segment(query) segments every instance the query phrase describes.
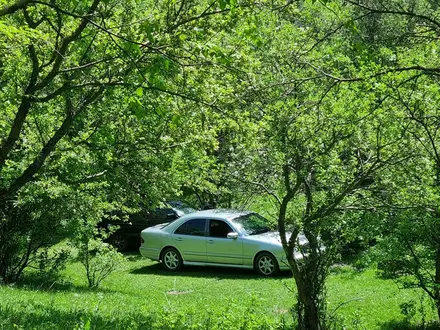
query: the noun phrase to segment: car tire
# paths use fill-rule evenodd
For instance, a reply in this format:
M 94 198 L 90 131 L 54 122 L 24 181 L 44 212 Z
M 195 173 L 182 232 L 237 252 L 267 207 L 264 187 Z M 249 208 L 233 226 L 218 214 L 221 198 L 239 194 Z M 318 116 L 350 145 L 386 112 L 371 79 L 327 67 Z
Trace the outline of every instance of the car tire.
M 168 248 L 163 251 L 161 260 L 163 268 L 168 271 L 176 271 L 182 268 L 183 262 L 182 258 L 179 252 L 174 248 Z
M 110 243 L 117 251 L 122 252 L 128 251 L 130 246 L 130 242 L 128 238 L 128 237 L 121 235 L 112 235 L 110 239 Z
M 274 256 L 271 254 L 266 252 L 262 252 L 256 257 L 255 262 L 255 270 L 256 270 L 258 274 L 265 276 L 272 276 L 276 275 L 279 271 L 279 268 L 278 263 Z

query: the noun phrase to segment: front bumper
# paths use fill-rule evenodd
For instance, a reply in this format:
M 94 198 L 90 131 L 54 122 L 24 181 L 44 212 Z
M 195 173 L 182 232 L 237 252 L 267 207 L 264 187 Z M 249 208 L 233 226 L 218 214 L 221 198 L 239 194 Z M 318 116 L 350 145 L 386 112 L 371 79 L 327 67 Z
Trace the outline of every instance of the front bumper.
M 290 266 L 289 265 L 286 257 L 284 256 L 280 257 L 282 258 L 278 258 L 279 269 L 282 270 L 290 270 Z

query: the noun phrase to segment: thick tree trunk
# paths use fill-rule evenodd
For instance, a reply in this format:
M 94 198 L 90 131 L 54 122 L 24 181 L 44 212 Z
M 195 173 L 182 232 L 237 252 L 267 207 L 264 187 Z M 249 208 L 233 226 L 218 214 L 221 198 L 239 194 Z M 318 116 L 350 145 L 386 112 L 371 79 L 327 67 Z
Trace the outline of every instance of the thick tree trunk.
M 298 295 L 297 302 L 297 309 L 298 329 L 303 330 L 324 330 L 320 317 L 319 302 L 320 297 L 315 296 L 316 289 L 315 291 L 313 280 L 306 277 L 306 279 L 302 278 L 303 279 L 296 280 Z
M 440 302 L 437 301 L 436 304 L 437 313 L 438 319 L 439 324 L 440 322 Z
M 299 295 L 298 298 L 297 312 L 298 322 L 298 328 L 302 330 L 322 330 L 321 323 L 319 319 L 318 309 L 313 299 L 304 295 Z
M 435 276 L 435 282 L 434 293 L 436 308 L 437 308 L 438 320 L 440 323 L 440 245 L 437 246 L 436 257 L 436 261 L 435 265 L 436 269 Z
M 297 289 L 296 318 L 298 322 L 298 330 L 325 330 L 325 291 L 323 285 L 326 276 L 314 276 L 319 267 L 318 259 L 311 259 L 299 261 L 299 262 L 293 258 L 293 253 L 289 259 L 289 263 L 294 277 Z

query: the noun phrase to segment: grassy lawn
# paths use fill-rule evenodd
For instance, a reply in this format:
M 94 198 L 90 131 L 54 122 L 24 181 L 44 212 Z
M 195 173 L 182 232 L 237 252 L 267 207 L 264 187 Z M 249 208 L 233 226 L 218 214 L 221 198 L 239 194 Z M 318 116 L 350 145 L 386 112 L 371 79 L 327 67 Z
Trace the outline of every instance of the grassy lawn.
M 292 327 L 292 319 L 289 310 L 294 302 L 294 297 L 288 288 L 294 289 L 294 282 L 287 273 L 275 278 L 262 278 L 249 271 L 233 269 L 188 267 L 178 273 L 168 273 L 162 270 L 159 264 L 143 259 L 136 255 L 128 255 L 122 269 L 114 273 L 96 290 L 87 289 L 84 272 L 80 264 L 70 264 L 65 274 L 63 283 L 43 283 L 28 279 L 23 284 L 11 286 L 0 286 L 0 329 L 182 329 L 280 329 Z M 329 311 L 337 310 L 339 321 L 344 323 L 343 329 L 398 329 L 403 327 L 403 316 L 400 312 L 399 304 L 412 300 L 416 300 L 416 308 L 420 308 L 420 298 L 417 292 L 406 290 L 399 290 L 393 281 L 377 279 L 373 270 L 358 273 L 347 267 L 332 275 L 328 283 Z M 425 302 L 427 319 L 434 319 L 434 314 Z M 420 312 L 416 318 L 420 322 Z

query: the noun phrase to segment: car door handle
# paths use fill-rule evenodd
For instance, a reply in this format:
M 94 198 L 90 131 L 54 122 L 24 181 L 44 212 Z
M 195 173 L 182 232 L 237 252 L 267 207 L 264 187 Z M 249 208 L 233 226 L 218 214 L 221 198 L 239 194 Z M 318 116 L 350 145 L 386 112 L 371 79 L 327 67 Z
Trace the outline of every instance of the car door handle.
M 214 240 L 208 240 L 207 243 L 212 244 L 214 244 Z
M 184 239 L 180 237 L 178 237 L 177 236 L 176 241 L 181 241 Z

